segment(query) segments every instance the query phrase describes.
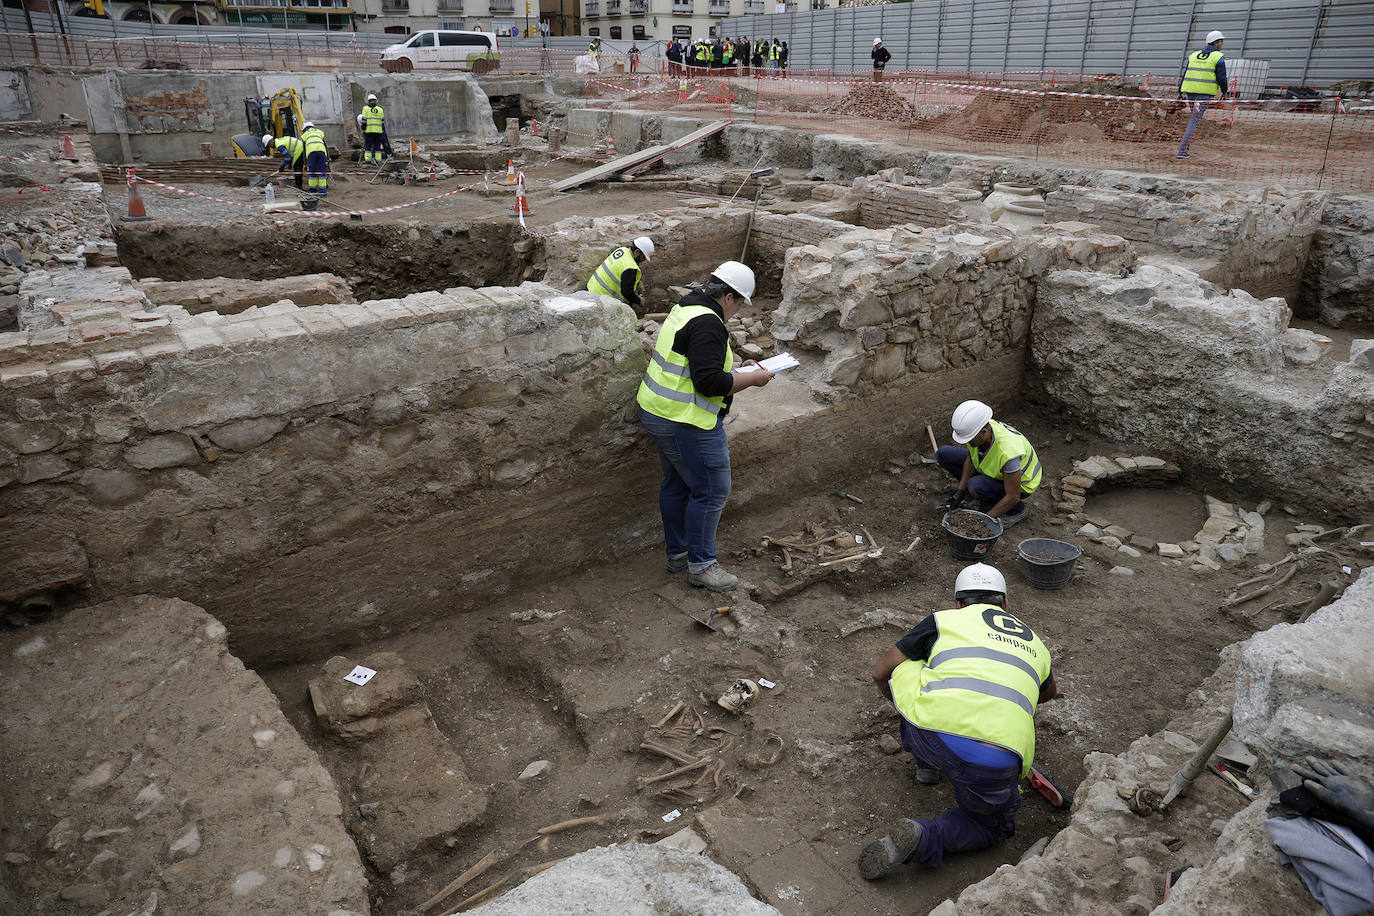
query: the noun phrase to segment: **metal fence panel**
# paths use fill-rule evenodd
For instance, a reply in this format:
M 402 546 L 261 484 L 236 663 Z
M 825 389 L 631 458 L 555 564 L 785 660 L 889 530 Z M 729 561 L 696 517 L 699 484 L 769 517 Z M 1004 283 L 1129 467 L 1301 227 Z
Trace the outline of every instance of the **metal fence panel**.
M 1374 0 L 1180 0 L 1166 4 L 1153 0 L 919 0 L 909 3 L 785 14 L 737 17 L 720 21 L 723 34 L 777 37 L 790 41 L 792 69 L 850 71 L 869 69 L 871 40 L 880 34 L 894 59 L 888 68 L 991 71 L 1058 70 L 1066 73 L 1150 75 L 1152 87 L 1176 81 L 1187 53 L 1202 46 L 1210 29 L 1226 32 L 1228 57 L 1270 61 L 1270 86 L 1301 84 L 1322 87 L 1343 79 L 1374 77 Z

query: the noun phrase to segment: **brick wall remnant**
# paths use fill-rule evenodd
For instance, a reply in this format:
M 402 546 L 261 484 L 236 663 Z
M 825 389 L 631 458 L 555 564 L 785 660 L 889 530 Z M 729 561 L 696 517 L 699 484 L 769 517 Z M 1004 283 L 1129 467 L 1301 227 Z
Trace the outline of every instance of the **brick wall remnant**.
M 1359 197 L 1334 197 L 1329 201 L 1314 235 L 1303 273 L 1301 293 L 1294 306 L 1295 314 L 1335 327 L 1352 326 L 1374 329 L 1374 201 Z
M 860 199 L 859 224 L 867 228 L 880 229 L 909 224 L 925 227 L 945 226 L 955 223 L 990 223 L 991 220 L 985 208 L 978 204 L 966 205 L 947 190 L 909 186 L 865 177 L 856 179 L 853 184 L 853 189 Z

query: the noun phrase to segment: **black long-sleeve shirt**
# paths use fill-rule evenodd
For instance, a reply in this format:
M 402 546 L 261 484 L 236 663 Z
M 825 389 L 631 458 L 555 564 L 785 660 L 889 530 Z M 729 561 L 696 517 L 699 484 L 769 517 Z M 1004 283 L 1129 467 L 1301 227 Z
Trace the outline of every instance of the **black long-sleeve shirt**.
M 891 59 L 891 55 L 884 46 L 877 46 L 871 53 L 873 64 L 873 68 L 878 70 L 885 69 L 886 63 Z
M 675 335 L 672 350 L 687 357 L 692 384 L 700 394 L 707 397 L 725 397 L 721 416 L 728 414 L 732 399 L 730 391 L 734 383 L 733 375 L 723 369 L 729 338 L 724 322 L 723 309 L 702 290 L 695 290 L 680 300 L 679 306 L 700 305 L 708 307 L 715 315 L 700 315 L 687 322 Z
M 627 268 L 620 277 L 621 293 L 622 299 L 631 306 L 639 305 L 641 300 L 636 291 L 640 275 L 640 271 L 636 268 Z

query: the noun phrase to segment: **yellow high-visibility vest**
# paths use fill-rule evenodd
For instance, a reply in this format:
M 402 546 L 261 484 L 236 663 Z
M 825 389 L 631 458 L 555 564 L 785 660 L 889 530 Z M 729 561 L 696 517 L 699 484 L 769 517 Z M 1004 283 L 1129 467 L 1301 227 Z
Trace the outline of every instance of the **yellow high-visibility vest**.
M 989 420 L 994 436 L 993 444 L 979 457 L 977 449 L 970 443 L 968 447 L 971 462 L 977 473 L 998 480 L 1003 480 L 1003 467 L 1011 458 L 1020 458 L 1022 471 L 1021 492 L 1026 496 L 1033 494 L 1041 484 L 1042 470 L 1036 452 L 1024 435 L 1012 427 L 994 420 Z
M 1187 59 L 1185 74 L 1180 88 L 1181 92 L 1220 96 L 1220 89 L 1216 76 L 1216 66 L 1223 58 L 1221 51 L 1205 49 L 1190 55 Z
M 692 425 L 708 430 L 714 428 L 724 407 L 724 396 L 704 397 L 694 387 L 687 358 L 672 349 L 676 334 L 691 320 L 702 315 L 710 315 L 719 320 L 719 316 L 709 307 L 702 305 L 676 305 L 661 327 L 636 399 L 638 404 L 646 411 L 662 418 Z M 734 363 L 733 352 L 727 341 L 723 370 L 729 373 Z

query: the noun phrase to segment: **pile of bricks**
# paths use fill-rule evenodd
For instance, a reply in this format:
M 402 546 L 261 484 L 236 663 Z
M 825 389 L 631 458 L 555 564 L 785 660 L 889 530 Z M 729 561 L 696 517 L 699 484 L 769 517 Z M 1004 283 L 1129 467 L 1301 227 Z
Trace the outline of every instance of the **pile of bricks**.
M 1103 489 L 1113 486 L 1166 487 L 1181 477 L 1181 469 L 1175 464 L 1151 456 L 1119 457 L 1093 456 L 1075 463 L 1073 470 L 1052 488 L 1056 508 L 1067 513 L 1082 512 L 1089 492 L 1095 488 Z

